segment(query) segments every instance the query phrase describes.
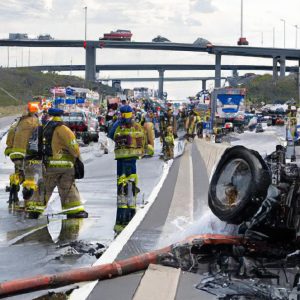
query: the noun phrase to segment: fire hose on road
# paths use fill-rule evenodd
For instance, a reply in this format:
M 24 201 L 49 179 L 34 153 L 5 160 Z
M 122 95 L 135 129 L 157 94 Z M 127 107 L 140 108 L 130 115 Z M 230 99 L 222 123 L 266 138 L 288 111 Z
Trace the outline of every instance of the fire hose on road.
M 50 288 L 54 288 L 80 282 L 107 279 L 132 273 L 138 271 L 144 270 L 151 264 L 157 264 L 161 262 L 161 257 L 171 253 L 173 248 L 179 245 L 189 244 L 192 245 L 196 241 L 202 245 L 219 245 L 224 244 L 233 245 L 237 245 L 241 243 L 241 237 L 212 234 L 205 234 L 192 236 L 178 244 L 174 244 L 161 249 L 150 252 L 123 260 L 114 262 L 113 263 L 90 267 L 81 268 L 50 275 L 39 275 L 31 277 L 4 282 L 0 284 L 0 298 L 16 294 L 20 294 L 33 291 Z

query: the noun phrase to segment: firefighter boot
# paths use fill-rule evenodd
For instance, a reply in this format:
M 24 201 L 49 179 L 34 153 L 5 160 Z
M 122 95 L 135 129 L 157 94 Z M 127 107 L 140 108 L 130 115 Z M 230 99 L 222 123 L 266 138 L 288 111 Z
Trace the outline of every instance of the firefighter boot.
M 18 205 L 19 203 L 18 193 L 20 189 L 20 177 L 18 173 L 13 173 L 15 174 L 11 174 L 9 179 L 10 179 L 9 193 L 9 197 L 8 204 L 9 202 L 9 207 L 11 207 L 14 205 Z

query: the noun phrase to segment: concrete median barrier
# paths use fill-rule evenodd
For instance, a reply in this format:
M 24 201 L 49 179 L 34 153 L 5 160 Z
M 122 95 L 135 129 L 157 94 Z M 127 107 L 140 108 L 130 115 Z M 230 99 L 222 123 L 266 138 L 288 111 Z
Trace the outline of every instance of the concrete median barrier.
M 200 155 L 204 162 L 206 167 L 208 178 L 212 176 L 214 168 L 220 159 L 223 153 L 230 145 L 228 144 L 218 144 L 198 139 L 194 141 L 196 142 L 195 143 L 200 154 Z

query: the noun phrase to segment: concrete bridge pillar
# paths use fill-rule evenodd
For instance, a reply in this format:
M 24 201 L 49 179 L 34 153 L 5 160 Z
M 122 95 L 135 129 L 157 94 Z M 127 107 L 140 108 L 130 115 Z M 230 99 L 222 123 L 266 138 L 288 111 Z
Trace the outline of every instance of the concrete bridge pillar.
M 163 95 L 164 91 L 163 87 L 164 83 L 164 71 L 166 70 L 160 69 L 158 70 L 159 74 L 159 79 L 158 94 L 159 99 L 163 99 Z
M 206 90 L 206 84 L 207 80 L 206 79 L 202 79 L 202 90 Z
M 217 53 L 215 57 L 215 88 L 217 88 L 221 87 L 221 54 L 219 53 Z
M 298 104 L 297 102 L 299 108 L 300 106 L 300 59 L 298 62 L 298 73 L 297 71 L 298 75 Z
M 94 82 L 96 79 L 96 48 L 91 46 L 87 46 L 86 49 L 86 57 L 85 76 L 85 80 L 88 82 Z
M 273 57 L 273 79 L 275 82 L 278 78 L 278 74 L 277 67 L 278 59 L 277 57 Z
M 286 60 L 284 56 L 281 56 L 280 59 L 280 76 L 281 78 L 285 77 L 286 67 Z

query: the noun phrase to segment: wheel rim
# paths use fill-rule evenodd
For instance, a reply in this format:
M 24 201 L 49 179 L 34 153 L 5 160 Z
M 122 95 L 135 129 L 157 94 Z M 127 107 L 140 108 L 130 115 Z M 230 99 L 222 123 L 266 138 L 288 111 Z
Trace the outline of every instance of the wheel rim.
M 231 209 L 239 205 L 247 195 L 247 192 L 251 184 L 252 177 L 251 170 L 249 164 L 245 160 L 241 159 L 233 159 L 223 167 L 219 173 L 220 175 L 217 181 L 216 186 L 216 194 L 217 198 L 221 203 L 224 209 Z

